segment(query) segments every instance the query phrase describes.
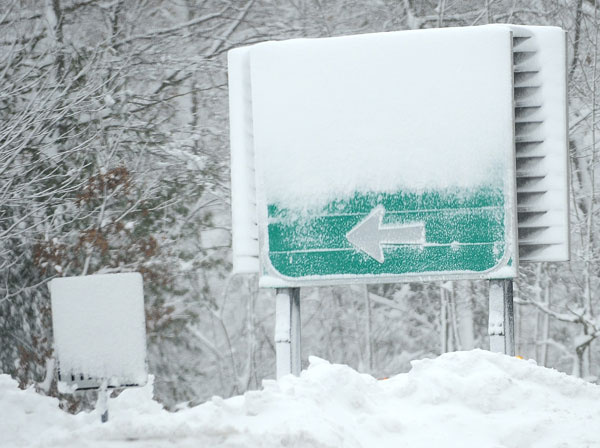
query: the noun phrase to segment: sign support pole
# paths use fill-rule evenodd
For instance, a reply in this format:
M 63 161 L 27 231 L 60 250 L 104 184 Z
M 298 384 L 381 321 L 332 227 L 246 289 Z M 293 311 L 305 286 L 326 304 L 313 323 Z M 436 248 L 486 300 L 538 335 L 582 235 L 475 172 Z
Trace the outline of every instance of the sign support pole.
M 276 374 L 278 379 L 285 375 L 290 374 L 299 376 L 301 369 L 301 330 L 300 307 L 300 288 L 278 288 L 276 291 L 276 313 L 275 334 L 276 356 Z
M 107 380 L 103 380 L 103 381 L 98 391 L 97 409 L 101 415 L 101 422 L 105 424 L 108 420 L 109 415 L 108 412 L 108 399 Z
M 490 351 L 502 353 L 512 356 L 515 354 L 514 327 L 513 288 L 513 283 L 512 279 L 501 279 L 497 280 L 490 280 L 489 291 L 489 321 L 488 332 L 490 339 Z

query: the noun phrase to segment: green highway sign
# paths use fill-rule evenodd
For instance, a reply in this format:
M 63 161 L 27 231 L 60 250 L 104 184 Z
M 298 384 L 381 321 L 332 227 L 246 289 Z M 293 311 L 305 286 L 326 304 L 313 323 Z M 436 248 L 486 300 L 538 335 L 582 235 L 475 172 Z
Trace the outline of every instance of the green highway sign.
M 232 86 L 239 91 L 239 103 L 233 102 L 235 148 L 252 148 L 249 152 L 232 151 L 232 167 L 255 166 L 255 173 L 237 178 L 232 199 L 237 206 L 234 218 L 234 251 L 241 257 L 258 253 L 260 285 L 268 287 L 478 278 L 514 278 L 518 263 L 517 237 L 515 145 L 511 30 L 500 27 L 477 27 L 454 32 L 443 30 L 427 33 L 389 33 L 329 39 L 268 42 L 240 50 L 229 59 L 233 66 Z M 252 224 L 257 226 L 258 245 L 252 237 Z M 256 191 L 255 201 L 247 192 Z
M 317 210 L 303 213 L 273 205 L 268 207 L 268 263 L 270 271 L 288 280 L 314 280 L 339 276 L 346 280 L 349 275 L 368 281 L 370 276 L 376 276 L 380 281 L 387 277 L 450 277 L 468 273 L 483 277 L 493 276 L 494 268 L 509 267 L 512 263 L 509 246 L 506 240 L 507 226 L 511 224 L 506 214 L 505 194 L 502 189 L 489 187 L 471 191 L 457 189 L 443 192 L 380 194 L 358 194 L 351 199 L 334 201 Z

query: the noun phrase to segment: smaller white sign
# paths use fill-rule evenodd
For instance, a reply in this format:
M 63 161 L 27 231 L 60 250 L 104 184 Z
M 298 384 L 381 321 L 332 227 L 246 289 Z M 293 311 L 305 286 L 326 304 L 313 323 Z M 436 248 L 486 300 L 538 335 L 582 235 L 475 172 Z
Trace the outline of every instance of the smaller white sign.
M 51 295 L 54 341 L 59 367 L 59 384 L 67 385 L 60 391 L 91 389 L 99 388 L 105 380 L 109 388 L 145 385 L 147 380 L 145 319 L 142 276 L 138 273 L 119 274 L 97 275 L 59 278 L 52 280 L 49 285 Z

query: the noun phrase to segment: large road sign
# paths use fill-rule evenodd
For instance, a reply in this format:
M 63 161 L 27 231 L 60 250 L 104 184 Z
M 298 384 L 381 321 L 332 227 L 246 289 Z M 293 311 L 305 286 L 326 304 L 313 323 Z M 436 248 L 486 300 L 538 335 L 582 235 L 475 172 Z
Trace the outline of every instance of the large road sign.
M 230 73 L 232 87 L 245 92 L 246 106 L 232 103 L 233 110 L 247 128 L 242 137 L 251 140 L 252 160 L 256 167 L 256 206 L 259 235 L 261 286 L 293 286 L 359 282 L 384 282 L 435 279 L 482 278 L 510 278 L 515 275 L 518 262 L 516 223 L 512 34 L 508 27 L 482 27 L 457 30 L 391 33 L 331 39 L 270 42 L 230 52 L 230 67 L 245 67 Z M 237 81 L 245 70 L 246 84 Z

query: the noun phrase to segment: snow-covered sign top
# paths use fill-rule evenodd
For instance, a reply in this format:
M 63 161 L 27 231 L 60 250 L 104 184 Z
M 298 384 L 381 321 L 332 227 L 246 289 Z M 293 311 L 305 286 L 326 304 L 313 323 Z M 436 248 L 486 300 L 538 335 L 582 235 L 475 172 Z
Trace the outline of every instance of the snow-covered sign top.
M 322 205 L 334 199 L 351 197 L 358 191 L 394 192 L 400 189 L 432 189 L 475 186 L 490 183 L 490 175 L 498 180 L 497 166 L 506 160 L 505 148 L 512 146 L 512 73 L 508 70 L 511 42 L 507 30 L 475 27 L 463 29 L 447 29 L 373 34 L 326 39 L 298 40 L 264 43 L 251 49 L 252 109 L 255 148 L 260 179 L 267 202 L 303 208 Z

